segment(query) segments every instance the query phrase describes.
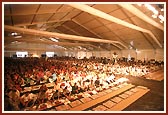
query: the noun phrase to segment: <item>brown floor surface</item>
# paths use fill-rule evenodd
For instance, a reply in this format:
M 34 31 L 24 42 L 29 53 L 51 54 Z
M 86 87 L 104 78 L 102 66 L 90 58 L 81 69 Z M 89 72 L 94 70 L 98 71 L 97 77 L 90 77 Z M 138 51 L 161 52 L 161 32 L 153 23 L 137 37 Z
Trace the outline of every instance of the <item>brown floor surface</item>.
M 164 109 L 164 80 L 160 81 L 150 80 L 144 78 L 134 77 L 128 76 L 130 77 L 127 77 L 130 81 L 132 84 L 137 85 L 141 85 L 149 88 L 150 90 L 149 92 L 135 102 L 129 106 L 125 109 L 123 110 L 126 111 L 163 111 Z

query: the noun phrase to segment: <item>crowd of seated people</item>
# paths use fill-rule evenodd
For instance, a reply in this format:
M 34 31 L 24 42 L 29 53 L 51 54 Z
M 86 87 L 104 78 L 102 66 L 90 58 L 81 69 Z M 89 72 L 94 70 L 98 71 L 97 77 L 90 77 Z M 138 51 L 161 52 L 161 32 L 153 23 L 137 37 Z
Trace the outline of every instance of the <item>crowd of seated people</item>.
M 5 58 L 4 63 L 4 88 L 5 94 L 4 98 L 5 102 L 5 110 L 21 110 L 29 106 L 33 106 L 34 104 L 38 104 L 43 103 L 47 100 L 51 100 L 59 99 L 63 97 L 67 98 L 71 95 L 78 94 L 82 92 L 91 91 L 99 91 L 105 89 L 113 83 L 118 84 L 123 81 L 127 81 L 128 79 L 121 77 L 127 75 L 138 76 L 142 76 L 146 74 L 150 71 L 150 65 L 146 64 L 141 64 L 118 61 L 118 64 L 114 64 L 110 62 L 106 64 L 102 64 L 101 59 L 84 59 L 84 60 L 68 57 L 58 57 L 56 58 L 48 58 L 47 60 L 43 58 L 15 58 L 17 59 L 9 58 Z M 50 83 L 54 83 L 54 86 L 49 94 L 49 88 L 44 84 L 42 84 L 37 94 L 29 93 L 31 92 L 26 92 L 21 95 L 20 93 L 25 89 L 21 86 L 30 87 L 35 84 L 38 85 L 42 81 L 48 82 Z M 115 77 L 120 74 L 119 78 Z M 48 98 L 49 96 L 50 94 L 50 98 Z

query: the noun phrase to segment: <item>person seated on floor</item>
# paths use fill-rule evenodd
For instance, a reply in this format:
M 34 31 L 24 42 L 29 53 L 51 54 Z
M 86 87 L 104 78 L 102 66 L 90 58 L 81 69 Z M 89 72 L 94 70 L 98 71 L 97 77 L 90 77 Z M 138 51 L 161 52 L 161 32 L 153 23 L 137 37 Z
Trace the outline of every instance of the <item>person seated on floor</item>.
M 25 85 L 24 80 L 21 76 L 19 80 L 20 86 L 24 86 Z
M 9 97 L 9 96 L 5 94 L 4 99 L 4 103 L 5 101 L 4 106 L 4 110 L 7 111 L 12 111 L 13 107 L 12 106 L 12 101 Z
M 72 88 L 70 80 L 69 82 L 68 80 L 66 84 L 68 90 L 70 91 L 68 92 L 72 92 Z
M 25 94 L 20 97 L 21 108 L 24 108 L 28 106 L 28 104 L 30 101 L 28 98 L 29 92 L 26 92 Z
M 5 85 L 4 83 L 5 87 L 6 91 L 8 89 L 12 89 L 12 88 L 15 84 L 12 79 L 10 75 L 7 75 L 5 79 Z
M 46 82 L 48 79 L 48 77 L 45 70 L 44 75 L 43 77 Z
M 59 90 L 60 86 L 60 83 L 58 83 L 57 79 L 56 79 L 53 90 L 55 90 L 53 91 Z
M 25 74 L 24 78 L 24 82 L 26 85 L 25 86 L 29 87 L 30 85 L 31 78 L 27 77 L 29 76 Z
M 84 92 L 88 90 L 88 87 L 86 81 L 83 81 L 81 85 L 80 88 L 78 88 L 78 90 L 81 89 L 80 91 Z M 79 92 L 79 91 L 78 91 Z
M 47 86 L 44 84 L 40 87 L 37 99 L 38 104 L 39 103 L 43 103 L 47 97 L 46 91 L 48 90 Z
M 95 86 L 98 87 L 100 86 L 100 81 L 98 76 L 95 82 Z
M 57 89 L 53 94 L 51 98 L 51 100 L 53 100 L 58 99 L 59 101 L 60 93 Z
M 89 90 L 91 91 L 95 90 L 95 86 L 93 81 L 92 79 L 89 85 Z
M 42 92 L 46 92 L 48 88 L 47 88 L 46 84 L 44 84 L 40 87 L 39 91 Z
M 107 83 L 109 84 L 113 82 L 115 82 L 115 78 L 114 74 L 110 73 L 106 80 Z
M 52 80 L 55 82 L 57 78 L 57 76 L 56 72 L 53 72 L 52 76 Z
M 51 84 L 52 83 L 54 82 L 52 78 L 54 76 L 49 76 L 48 80 Z
M 12 76 L 14 78 L 12 79 L 14 82 L 15 88 L 20 91 L 22 90 L 19 80 L 20 76 L 16 73 Z
M 71 93 L 68 89 L 67 85 L 63 90 L 63 96 L 65 96 L 66 98 L 70 98 L 69 97 Z
M 72 87 L 72 94 L 78 94 L 79 92 L 78 91 L 78 87 L 76 81 Z
M 9 98 L 9 102 L 11 105 L 12 110 L 16 111 L 20 110 L 20 106 L 19 108 L 20 102 L 20 93 L 14 86 L 10 92 L 9 90 L 8 96 Z
M 25 94 L 20 97 L 21 106 L 22 108 L 27 107 L 33 106 L 37 98 L 37 96 L 36 95 L 32 93 L 26 92 Z

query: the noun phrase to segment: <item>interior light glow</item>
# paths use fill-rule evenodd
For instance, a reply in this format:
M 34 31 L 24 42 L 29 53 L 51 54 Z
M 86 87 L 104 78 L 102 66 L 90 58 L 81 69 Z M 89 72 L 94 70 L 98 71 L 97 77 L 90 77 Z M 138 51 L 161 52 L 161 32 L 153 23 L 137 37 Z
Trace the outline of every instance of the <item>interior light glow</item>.
M 137 53 L 141 53 L 141 50 L 140 52 L 137 48 L 135 52 Z
M 28 52 L 16 52 L 17 57 L 27 57 L 28 56 Z
M 77 47 L 80 49 L 82 49 L 82 47 L 80 46 Z
M 149 4 L 144 4 L 145 7 L 154 13 L 152 16 L 154 18 L 159 18 L 160 19 L 160 23 L 163 23 L 165 19 L 164 18 L 162 15 L 158 15 L 160 14 L 159 11 L 165 11 L 164 10 L 163 6 L 158 12 L 158 10 L 154 9 L 156 8 Z M 140 6 L 139 3 L 138 5 Z
M 32 57 L 40 57 L 36 54 L 33 54 Z
M 15 32 L 12 32 L 11 35 L 14 36 L 19 35 Z
M 145 5 L 148 9 L 152 11 L 153 10 L 155 9 L 149 4 L 145 4 Z
M 153 18 L 157 18 L 157 16 L 156 15 L 152 15 Z
M 138 6 L 142 6 L 142 4 L 137 4 Z
M 14 36 L 14 38 L 21 38 L 23 36 Z
M 68 49 L 62 46 L 56 45 L 52 45 L 53 47 L 58 49 L 58 48 L 66 50 Z
M 53 41 L 56 42 L 58 42 L 58 39 L 53 38 L 49 38 Z
M 46 52 L 47 57 L 54 57 L 54 52 Z
M 134 42 L 132 41 L 130 41 L 130 43 L 133 47 Z
M 153 10 L 154 15 L 155 14 L 159 14 L 160 13 L 156 10 Z
M 164 21 L 164 17 L 161 15 L 158 16 L 161 21 Z
M 127 61 L 130 61 L 131 59 L 131 55 L 129 53 L 128 56 Z
M 159 13 L 154 7 L 149 4 L 145 4 L 145 6 L 155 14 L 158 14 Z
M 10 35 L 14 37 L 15 38 L 21 38 L 22 36 L 18 33 L 14 32 L 13 31 Z
M 13 43 L 11 44 L 18 43 L 18 41 L 14 41 L 10 43 Z

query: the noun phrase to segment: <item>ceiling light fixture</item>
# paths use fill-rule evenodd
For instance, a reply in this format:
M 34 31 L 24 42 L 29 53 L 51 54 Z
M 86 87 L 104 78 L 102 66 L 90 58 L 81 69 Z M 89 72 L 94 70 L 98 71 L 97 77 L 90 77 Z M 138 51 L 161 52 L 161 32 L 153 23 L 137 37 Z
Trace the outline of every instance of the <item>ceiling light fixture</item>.
M 19 33 L 13 32 L 12 31 L 11 36 L 13 36 L 15 38 L 21 38 L 22 37 Z
M 19 35 L 15 32 L 12 32 L 11 35 L 14 36 Z
M 50 37 L 52 38 L 48 38 L 51 40 L 55 42 L 58 42 L 58 39 L 54 38 Z

